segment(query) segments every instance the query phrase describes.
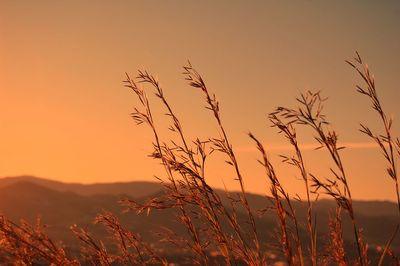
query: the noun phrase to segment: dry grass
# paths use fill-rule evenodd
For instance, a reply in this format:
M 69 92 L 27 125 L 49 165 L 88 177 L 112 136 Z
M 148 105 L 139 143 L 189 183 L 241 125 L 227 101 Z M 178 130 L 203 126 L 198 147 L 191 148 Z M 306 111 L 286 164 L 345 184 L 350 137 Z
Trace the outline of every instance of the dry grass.
M 254 141 L 261 155 L 260 163 L 265 170 L 266 177 L 270 184 L 270 197 L 277 220 L 277 250 L 273 249 L 273 245 L 261 241 L 263 234 L 274 232 L 274 228 L 261 228 L 257 223 L 257 211 L 252 209 L 245 188 L 245 181 L 233 147 L 224 126 L 216 96 L 210 92 L 201 75 L 188 62 L 183 73 L 190 86 L 201 92 L 218 128 L 218 137 L 203 140 L 187 138 L 180 121 L 166 97 L 157 79 L 146 71 L 139 71 L 136 77 L 132 78 L 127 74 L 124 83 L 138 98 L 138 105 L 131 114 L 137 125 L 147 125 L 154 137 L 152 158 L 161 162 L 165 169 L 166 179 L 162 181 L 165 187 L 165 193 L 142 204 L 128 199 L 120 200 L 126 210 L 138 213 L 164 209 L 173 209 L 178 211 L 177 219 L 187 231 L 186 235 L 177 235 L 167 228 L 158 234 L 162 240 L 178 247 L 188 259 L 187 264 L 210 265 L 220 263 L 228 265 L 269 265 L 275 262 L 268 254 L 279 252 L 289 265 L 369 265 L 368 247 L 361 233 L 353 207 L 353 200 L 340 150 L 337 133 L 326 126 L 330 123 L 323 111 L 324 100 L 318 92 L 307 92 L 300 95 L 297 108 L 279 107 L 269 115 L 270 123 L 292 144 L 294 156 L 282 156 L 283 162 L 295 167 L 304 181 L 306 212 L 304 221 L 300 220 L 293 206 L 293 198 L 283 187 L 262 143 L 250 132 L 249 137 Z M 47 264 L 58 265 L 78 265 L 83 261 L 92 265 L 169 265 L 168 260 L 137 234 L 123 227 L 116 217 L 110 213 L 98 214 L 95 222 L 106 227 L 118 252 L 111 253 L 103 242 L 98 240 L 85 229 L 73 226 L 72 231 L 82 243 L 81 260 L 69 258 L 64 249 L 50 240 L 40 224 L 34 226 L 24 223 L 17 225 L 2 217 L 0 224 L 1 239 L 0 251 L 6 261 L 19 265 Z M 357 86 L 359 92 L 369 98 L 383 123 L 385 134 L 376 134 L 363 124 L 361 131 L 377 142 L 388 164 L 387 172 L 394 182 L 400 216 L 400 202 L 396 161 L 400 155 L 400 141 L 392 134 L 392 120 L 388 119 L 377 96 L 374 80 L 358 53 L 354 63 L 348 62 L 364 80 L 366 87 Z M 296 128 L 303 126 L 312 128 L 321 149 L 325 149 L 332 161 L 331 177 L 324 179 L 313 174 L 307 168 L 296 134 Z M 225 205 L 220 195 L 207 183 L 206 164 L 215 153 L 222 154 L 235 174 L 234 178 L 241 187 L 238 194 L 226 192 L 230 203 Z M 317 200 L 320 192 L 326 194 L 335 200 L 337 207 L 329 222 L 330 233 L 328 239 L 322 248 L 318 248 L 316 224 L 316 218 L 313 211 L 313 202 Z M 152 105 L 147 96 L 148 90 L 152 90 L 166 110 L 166 115 L 171 121 L 169 130 L 175 134 L 178 140 L 163 140 L 160 131 L 153 118 Z M 352 262 L 348 257 L 343 238 L 342 212 L 347 213 L 353 228 L 357 259 Z M 393 263 L 400 263 L 389 247 L 396 234 L 396 229 L 392 238 L 382 250 L 379 264 L 383 263 L 385 255 L 391 255 Z M 308 237 L 306 242 L 300 235 L 300 226 L 306 224 Z M 245 221 L 239 220 L 239 209 L 245 211 Z M 212 254 L 217 254 L 221 260 L 215 260 Z
M 80 263 L 75 259 L 68 258 L 64 249 L 52 241 L 47 235 L 45 229 L 41 224 L 39 218 L 35 225 L 31 225 L 23 220 L 19 226 L 3 216 L 0 216 L 0 252 L 2 260 L 7 261 L 15 265 L 38 265 L 42 264 L 51 265 L 80 265 Z

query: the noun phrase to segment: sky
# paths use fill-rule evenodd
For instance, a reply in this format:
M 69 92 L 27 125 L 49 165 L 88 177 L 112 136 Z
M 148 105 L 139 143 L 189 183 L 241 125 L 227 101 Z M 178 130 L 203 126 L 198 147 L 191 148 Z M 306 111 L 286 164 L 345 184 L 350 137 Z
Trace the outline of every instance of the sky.
M 296 107 L 295 98 L 305 90 L 319 90 L 326 97 L 325 112 L 339 136 L 339 142 L 348 147 L 342 153 L 353 197 L 357 199 L 395 200 L 394 184 L 386 174 L 386 165 L 379 151 L 368 138 L 359 132 L 359 123 L 365 123 L 378 132 L 382 130 L 379 118 L 371 109 L 370 101 L 356 93 L 355 85 L 361 82 L 354 71 L 344 62 L 359 51 L 375 76 L 378 93 L 386 112 L 394 117 L 393 135 L 399 136 L 399 82 L 397 78 L 400 68 L 400 1 L 127 1 L 2 1 L 0 3 L 0 176 L 33 175 L 60 181 L 90 183 L 143 180 L 154 181 L 154 174 L 163 177 L 163 170 L 159 163 L 147 157 L 151 151 L 152 135 L 148 127 L 136 126 L 129 114 L 138 103 L 134 94 L 122 85 L 126 72 L 135 77 L 138 69 L 147 70 L 158 78 L 168 99 L 181 120 L 186 134 L 190 139 L 218 137 L 218 129 L 211 113 L 204 108 L 205 102 L 200 92 L 188 86 L 182 74 L 182 67 L 189 60 L 202 75 L 211 90 L 220 101 L 222 119 L 239 159 L 247 191 L 268 195 L 268 183 L 262 168 L 255 161 L 260 158 L 252 142 L 246 135 L 250 130 L 264 142 L 282 181 L 290 193 L 304 195 L 298 173 L 285 164 L 280 163 L 279 154 L 293 154 L 283 136 L 270 126 L 266 116 L 277 106 Z M 309 170 L 320 177 L 330 177 L 329 167 L 334 166 L 325 152 L 312 150 L 315 146 L 311 131 L 298 131 Z M 232 170 L 223 164 L 224 158 L 211 157 L 207 170 L 207 179 L 212 186 L 237 189 Z M 160 127 L 168 125 L 161 106 L 152 95 L 151 99 Z

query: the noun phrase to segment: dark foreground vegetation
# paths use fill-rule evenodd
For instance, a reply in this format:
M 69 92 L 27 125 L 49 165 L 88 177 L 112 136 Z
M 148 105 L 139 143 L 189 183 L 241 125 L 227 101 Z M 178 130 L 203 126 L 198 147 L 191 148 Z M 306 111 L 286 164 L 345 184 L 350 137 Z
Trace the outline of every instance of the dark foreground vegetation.
M 324 99 L 319 92 L 305 92 L 298 97 L 298 106 L 294 108 L 278 107 L 269 115 L 270 124 L 293 146 L 292 155 L 282 157 L 285 164 L 296 169 L 304 182 L 305 199 L 299 200 L 288 194 L 271 162 L 266 149 L 254 134 L 248 133 L 260 153 L 260 167 L 264 167 L 266 179 L 270 182 L 268 198 L 246 193 L 244 176 L 220 114 L 218 100 L 209 90 L 200 74 L 189 64 L 184 67 L 184 75 L 189 84 L 203 94 L 207 105 L 218 128 L 218 136 L 206 139 L 188 139 L 179 120 L 158 81 L 146 71 L 139 71 L 136 78 L 126 77 L 125 84 L 138 97 L 138 105 L 131 114 L 136 123 L 147 125 L 154 137 L 152 157 L 164 165 L 166 176 L 157 189 L 138 197 L 125 191 L 116 193 L 95 193 L 90 189 L 77 186 L 65 189 L 59 184 L 52 187 L 45 182 L 34 179 L 0 185 L 4 199 L 31 213 L 29 222 L 14 223 L 20 216 L 10 211 L 0 218 L 0 259 L 3 264 L 30 265 L 79 265 L 83 264 L 102 265 L 167 265 L 171 263 L 186 265 L 272 265 L 280 262 L 291 265 L 399 265 L 400 243 L 398 233 L 400 218 L 400 206 L 397 164 L 400 154 L 400 139 L 392 134 L 392 121 L 385 113 L 377 95 L 374 79 L 358 53 L 352 62 L 347 62 L 362 79 L 363 85 L 357 86 L 357 91 L 371 102 L 383 126 L 382 132 L 375 133 L 365 125 L 361 125 L 361 131 L 377 143 L 387 163 L 387 175 L 392 180 L 398 203 L 357 202 L 353 200 L 344 161 L 341 156 L 341 147 L 336 132 L 330 129 L 329 122 L 323 110 Z M 312 129 L 316 141 L 331 158 L 331 177 L 323 178 L 313 174 L 312 169 L 307 169 L 296 132 L 299 127 L 307 127 Z M 240 192 L 219 191 L 209 186 L 206 165 L 216 153 L 223 155 L 235 174 L 234 178 L 240 186 Z M 169 128 L 173 135 L 171 139 L 163 139 L 153 117 L 152 106 L 147 97 L 147 91 L 153 91 L 164 107 L 171 124 Z M 34 206 L 27 207 L 20 198 L 27 197 L 29 203 L 36 202 L 44 217 L 52 213 L 54 223 L 47 228 L 39 220 L 35 222 L 31 219 L 36 215 Z M 65 226 L 70 217 L 79 217 L 70 228 L 75 238 L 57 235 L 56 226 Z M 121 215 L 116 204 L 118 194 L 125 194 L 119 202 L 120 207 L 128 213 Z M 94 225 L 87 227 L 85 218 L 95 215 Z M 328 195 L 332 200 L 317 200 L 320 194 Z M 64 239 L 62 244 L 52 239 Z M 62 217 L 59 222 L 56 208 Z

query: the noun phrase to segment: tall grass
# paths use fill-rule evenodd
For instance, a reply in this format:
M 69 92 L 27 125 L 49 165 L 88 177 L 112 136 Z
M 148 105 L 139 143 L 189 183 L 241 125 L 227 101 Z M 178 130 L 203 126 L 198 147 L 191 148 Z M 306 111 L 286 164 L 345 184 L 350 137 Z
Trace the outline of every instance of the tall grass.
M 249 133 L 250 139 L 254 141 L 261 157 L 259 161 L 264 170 L 269 184 L 269 198 L 272 203 L 272 210 L 276 216 L 277 228 L 266 228 L 257 222 L 258 213 L 250 204 L 246 190 L 244 176 L 228 133 L 225 128 L 216 96 L 212 94 L 199 72 L 189 63 L 183 68 L 183 74 L 189 85 L 201 93 L 218 129 L 218 136 L 206 139 L 188 138 L 180 121 L 157 79 L 146 71 L 139 71 L 135 79 L 127 74 L 123 85 L 132 91 L 137 98 L 137 104 L 131 116 L 138 125 L 146 125 L 153 135 L 153 150 L 150 157 L 161 162 L 165 170 L 166 178 L 161 180 L 166 188 L 162 194 L 143 203 L 128 199 L 120 200 L 126 210 L 138 213 L 166 209 L 177 210 L 177 220 L 186 230 L 186 235 L 177 235 L 166 228 L 159 233 L 163 240 L 180 248 L 187 264 L 210 265 L 216 264 L 237 265 L 272 265 L 276 259 L 271 259 L 270 253 L 276 253 L 285 260 L 288 265 L 369 265 L 368 246 L 362 235 L 354 209 L 349 179 L 352 175 L 346 172 L 337 133 L 327 127 L 329 121 L 323 110 L 324 99 L 319 92 L 304 92 L 297 99 L 299 104 L 296 108 L 278 107 L 269 114 L 269 120 L 274 128 L 287 139 L 293 148 L 293 156 L 282 156 L 283 162 L 296 167 L 304 183 L 306 212 L 304 222 L 295 209 L 293 199 L 282 184 L 263 144 L 253 133 Z M 135 233 L 123 227 L 112 213 L 101 213 L 94 221 L 105 226 L 117 248 L 117 252 L 110 252 L 105 244 L 85 229 L 73 226 L 72 231 L 82 243 L 81 260 L 92 265 L 169 265 L 169 259 Z M 32 265 L 38 263 L 58 265 L 77 265 L 81 263 L 78 259 L 69 257 L 64 249 L 50 240 L 41 225 L 31 226 L 26 223 L 18 225 L 3 217 L 0 221 L 1 242 L 0 251 L 5 260 L 19 265 Z M 357 52 L 354 62 L 346 61 L 363 78 L 365 87 L 357 86 L 357 91 L 370 99 L 383 124 L 384 134 L 373 133 L 367 126 L 362 125 L 361 131 L 373 139 L 379 146 L 388 164 L 387 171 L 394 184 L 400 216 L 400 201 L 396 160 L 400 157 L 400 140 L 393 135 L 392 128 L 393 121 L 387 117 L 378 98 L 373 77 Z M 313 129 L 315 139 L 330 157 L 333 165 L 330 169 L 332 176 L 325 179 L 315 175 L 308 169 L 295 130 L 304 126 Z M 240 189 L 238 193 L 227 192 L 228 203 L 224 202 L 221 194 L 209 185 L 206 164 L 217 152 L 226 158 L 226 162 L 233 170 Z M 329 222 L 330 232 L 325 243 L 318 243 L 317 219 L 312 206 L 322 192 L 336 201 L 337 207 Z M 176 135 L 176 139 L 165 140 L 153 117 L 153 103 L 148 99 L 147 93 L 153 93 L 165 109 L 170 122 L 169 130 Z M 349 258 L 343 237 L 343 212 L 347 214 L 353 229 L 356 259 Z M 400 263 L 390 248 L 392 240 L 396 237 L 397 229 L 393 228 L 392 237 L 382 249 L 379 264 L 383 264 L 385 256 L 391 255 L 393 263 Z M 277 241 L 274 246 L 262 240 L 267 233 L 273 233 L 277 229 Z M 301 224 L 306 224 L 307 238 L 301 238 Z

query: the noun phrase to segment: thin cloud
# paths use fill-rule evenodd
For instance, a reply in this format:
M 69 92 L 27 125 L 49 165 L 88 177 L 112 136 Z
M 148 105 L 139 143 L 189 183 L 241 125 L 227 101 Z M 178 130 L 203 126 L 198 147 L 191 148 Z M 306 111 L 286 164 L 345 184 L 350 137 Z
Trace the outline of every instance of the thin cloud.
M 344 143 L 339 143 L 339 147 L 344 147 L 347 149 L 376 149 L 380 147 L 375 143 L 373 142 L 342 142 Z M 264 144 L 265 149 L 268 151 L 288 151 L 293 150 L 293 146 L 289 144 L 275 145 Z M 304 144 L 300 144 L 299 146 L 301 150 L 314 150 L 321 146 L 315 143 L 306 143 Z M 243 146 L 237 148 L 238 153 L 239 152 L 248 153 L 257 151 L 257 148 L 254 146 Z

